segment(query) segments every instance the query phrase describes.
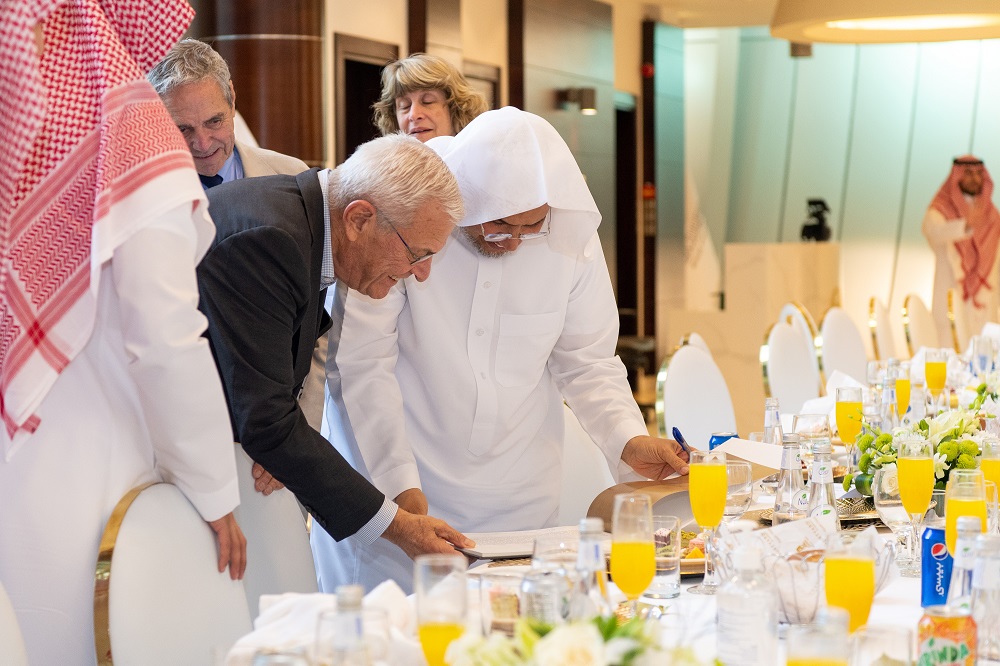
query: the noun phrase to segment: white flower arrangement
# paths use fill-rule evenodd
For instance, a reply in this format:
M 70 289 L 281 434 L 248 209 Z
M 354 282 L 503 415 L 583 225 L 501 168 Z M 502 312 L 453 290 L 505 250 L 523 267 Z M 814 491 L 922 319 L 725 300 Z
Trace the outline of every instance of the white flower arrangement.
M 652 666 L 662 664 L 672 664 L 678 666 L 707 666 L 704 661 L 699 661 L 689 647 L 679 647 L 668 650 L 660 647 L 651 632 L 650 625 L 641 620 L 633 620 L 620 625 L 615 617 L 567 623 L 553 628 L 519 620 L 512 639 L 496 632 L 485 637 L 467 633 L 452 643 L 446 652 L 446 662 L 451 666 Z

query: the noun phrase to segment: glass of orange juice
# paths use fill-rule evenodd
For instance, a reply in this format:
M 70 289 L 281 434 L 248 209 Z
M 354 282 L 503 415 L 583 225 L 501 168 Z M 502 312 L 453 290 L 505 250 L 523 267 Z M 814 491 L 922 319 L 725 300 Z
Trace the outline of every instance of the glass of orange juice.
M 991 435 L 984 437 L 980 447 L 981 449 L 981 455 L 980 468 L 983 472 L 986 481 L 989 481 L 1000 486 L 1000 438 Z
M 722 519 L 726 504 L 728 485 L 728 477 L 725 453 L 717 450 L 711 451 L 692 450 L 690 454 L 689 489 L 689 497 L 694 519 L 706 535 L 705 542 L 705 573 L 702 583 L 691 587 L 688 591 L 697 594 L 715 594 L 718 586 L 715 574 L 715 531 Z
M 911 563 L 900 571 L 904 577 L 919 577 L 921 573 L 920 539 L 921 525 L 929 507 L 935 482 L 933 447 L 931 442 L 920 437 L 896 439 L 899 494 L 905 510 L 910 517 L 910 535 L 909 540 Z
M 847 666 L 849 650 L 848 630 L 849 616 L 847 612 L 837 607 L 820 608 L 814 622 L 810 624 L 797 624 L 788 626 L 787 641 L 787 666 Z
M 836 389 L 836 400 L 835 413 L 837 426 L 840 439 L 848 451 L 848 473 L 854 473 L 854 451 L 857 437 L 861 433 L 863 422 L 862 399 L 862 389 L 858 387 L 841 387 Z
M 893 369 L 896 400 L 897 415 L 901 420 L 909 409 L 911 390 L 910 365 L 909 362 L 903 361 Z
M 836 533 L 829 536 L 824 563 L 825 590 L 827 605 L 847 610 L 849 617 L 849 631 L 853 632 L 867 623 L 875 591 L 875 556 L 874 545 L 868 534 Z
M 985 481 L 982 469 L 953 469 L 950 473 L 946 488 L 945 499 L 945 532 L 946 544 L 950 553 L 954 553 L 957 536 L 957 521 L 960 516 L 967 515 L 980 517 L 983 532 L 985 532 L 988 524 Z
M 467 559 L 457 552 L 453 554 L 430 554 L 416 556 L 414 563 L 414 580 L 418 634 L 422 649 L 429 666 L 445 666 L 445 654 L 449 644 L 461 636 L 465 629 L 467 613 L 467 596 L 466 577 Z
M 628 599 L 631 607 L 630 616 L 635 616 L 636 601 L 649 586 L 655 574 L 655 550 L 653 532 L 653 525 L 650 496 L 642 493 L 628 493 L 615 496 L 612 524 L 612 538 L 610 572 L 612 580 Z
M 936 415 L 942 406 L 941 395 L 946 384 L 947 374 L 947 351 L 940 349 L 928 349 L 925 353 L 925 384 L 931 395 L 931 409 L 927 415 L 931 417 Z

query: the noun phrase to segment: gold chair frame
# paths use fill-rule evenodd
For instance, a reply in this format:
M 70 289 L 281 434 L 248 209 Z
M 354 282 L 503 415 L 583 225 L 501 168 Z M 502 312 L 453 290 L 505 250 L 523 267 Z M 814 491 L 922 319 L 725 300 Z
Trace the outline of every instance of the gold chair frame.
M 956 320 L 958 316 L 956 298 L 957 300 L 956 290 L 950 287 L 947 291 L 947 316 L 954 350 L 958 353 L 963 353 L 958 334 Z

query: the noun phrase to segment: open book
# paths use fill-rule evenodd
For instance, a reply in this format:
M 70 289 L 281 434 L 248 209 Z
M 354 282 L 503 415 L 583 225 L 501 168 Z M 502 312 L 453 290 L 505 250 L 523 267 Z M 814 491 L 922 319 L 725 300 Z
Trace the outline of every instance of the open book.
M 469 533 L 465 535 L 477 543 L 475 547 L 458 549 L 468 555 L 484 559 L 497 559 L 530 557 L 533 552 L 535 538 L 548 537 L 562 538 L 569 542 L 579 542 L 579 531 L 577 526 L 561 526 L 556 527 L 532 530 L 504 532 Z M 607 535 L 609 544 L 611 535 Z

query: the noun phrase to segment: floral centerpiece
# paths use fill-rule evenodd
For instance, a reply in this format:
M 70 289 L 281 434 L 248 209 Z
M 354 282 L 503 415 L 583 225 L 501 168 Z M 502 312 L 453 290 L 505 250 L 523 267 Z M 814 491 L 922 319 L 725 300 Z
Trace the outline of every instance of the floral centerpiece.
M 649 623 L 638 619 L 619 624 L 615 617 L 603 618 L 599 617 L 589 621 L 579 621 L 553 627 L 519 619 L 512 639 L 497 632 L 485 637 L 467 633 L 451 644 L 446 655 L 446 662 L 451 666 L 650 666 L 669 663 L 678 666 L 709 666 L 696 658 L 690 647 L 661 648 L 656 641 Z
M 982 408 L 987 398 L 997 401 L 997 393 L 984 383 L 977 388 L 976 397 L 966 409 L 958 409 L 943 412 L 931 419 L 923 419 L 907 428 L 897 428 L 891 433 L 882 432 L 873 427 L 859 435 L 855 441 L 859 454 L 858 467 L 860 474 L 845 476 L 844 489 L 849 489 L 852 484 L 863 495 L 872 495 L 871 483 L 875 472 L 879 469 L 896 463 L 898 442 L 903 439 L 917 437 L 929 440 L 934 448 L 936 489 L 944 489 L 952 469 L 974 469 L 978 467 L 984 433 L 982 429 L 983 419 Z

